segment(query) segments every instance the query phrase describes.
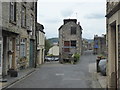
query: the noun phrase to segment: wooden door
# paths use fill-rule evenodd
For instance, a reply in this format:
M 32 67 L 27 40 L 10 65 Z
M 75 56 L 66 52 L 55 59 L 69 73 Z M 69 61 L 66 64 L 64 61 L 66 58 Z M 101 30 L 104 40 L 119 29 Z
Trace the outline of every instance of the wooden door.
M 29 63 L 30 67 L 33 67 L 34 65 L 34 45 L 33 47 L 34 43 L 31 39 L 30 44 L 30 59 Z

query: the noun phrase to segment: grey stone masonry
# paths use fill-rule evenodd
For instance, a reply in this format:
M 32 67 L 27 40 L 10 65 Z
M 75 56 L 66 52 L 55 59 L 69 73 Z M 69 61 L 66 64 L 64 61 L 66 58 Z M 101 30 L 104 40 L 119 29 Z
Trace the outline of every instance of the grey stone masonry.
M 64 19 L 64 23 L 59 29 L 59 50 L 60 58 L 62 59 L 66 58 L 64 57 L 65 55 L 68 56 L 70 54 L 78 53 L 81 54 L 82 40 L 82 27 L 81 27 L 79 22 L 77 25 L 77 19 Z

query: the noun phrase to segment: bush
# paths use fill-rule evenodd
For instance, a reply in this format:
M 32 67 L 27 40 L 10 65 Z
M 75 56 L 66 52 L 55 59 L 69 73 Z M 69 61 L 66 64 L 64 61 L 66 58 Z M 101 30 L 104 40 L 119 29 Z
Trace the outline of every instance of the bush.
M 76 53 L 75 55 L 74 53 L 74 62 L 78 62 L 80 58 L 80 54 Z
M 52 54 L 50 54 L 46 56 L 51 56 L 51 57 L 55 55 Z

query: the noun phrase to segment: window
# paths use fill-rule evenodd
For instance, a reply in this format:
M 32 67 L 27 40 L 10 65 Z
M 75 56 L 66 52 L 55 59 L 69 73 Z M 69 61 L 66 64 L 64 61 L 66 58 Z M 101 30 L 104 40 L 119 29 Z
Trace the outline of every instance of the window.
M 64 41 L 64 46 L 70 46 L 70 42 L 68 41 Z
M 70 52 L 70 49 L 68 48 L 64 48 L 64 52 Z
M 72 47 L 76 47 L 76 41 L 72 40 L 74 41 L 71 41 L 71 45 Z
M 39 30 L 37 33 L 37 43 L 39 46 L 39 40 L 40 36 L 39 35 Z
M 76 33 L 76 27 L 71 27 L 71 35 L 75 35 Z
M 2 40 L 0 40 L 0 67 L 2 67 Z M 0 73 L 1 73 L 1 72 L 0 71 Z
M 34 2 L 31 2 L 31 9 L 34 10 Z
M 69 45 L 70 47 L 70 42 L 68 41 L 64 41 L 64 47 L 65 45 L 64 50 L 64 52 L 70 52 Z
M 34 31 L 34 17 L 31 13 L 30 24 L 30 30 L 32 31 L 31 34 L 32 35 Z
M 16 22 L 16 2 L 10 2 L 10 22 Z
M 26 39 L 21 39 L 20 46 L 20 56 L 22 57 L 26 56 Z
M 22 7 L 21 18 L 21 23 L 22 27 L 26 27 L 26 9 L 23 5 Z

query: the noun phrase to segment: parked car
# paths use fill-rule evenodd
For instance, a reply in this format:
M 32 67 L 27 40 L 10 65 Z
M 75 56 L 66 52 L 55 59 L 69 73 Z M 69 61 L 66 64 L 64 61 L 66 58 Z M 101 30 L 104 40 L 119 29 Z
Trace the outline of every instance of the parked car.
M 106 59 L 101 59 L 99 62 L 99 67 L 100 71 L 103 76 L 106 76 L 106 73 L 107 61 Z
M 45 59 L 45 61 L 54 61 L 54 58 L 50 56 L 46 56 Z
M 58 61 L 59 59 L 59 57 L 54 57 L 54 61 Z

